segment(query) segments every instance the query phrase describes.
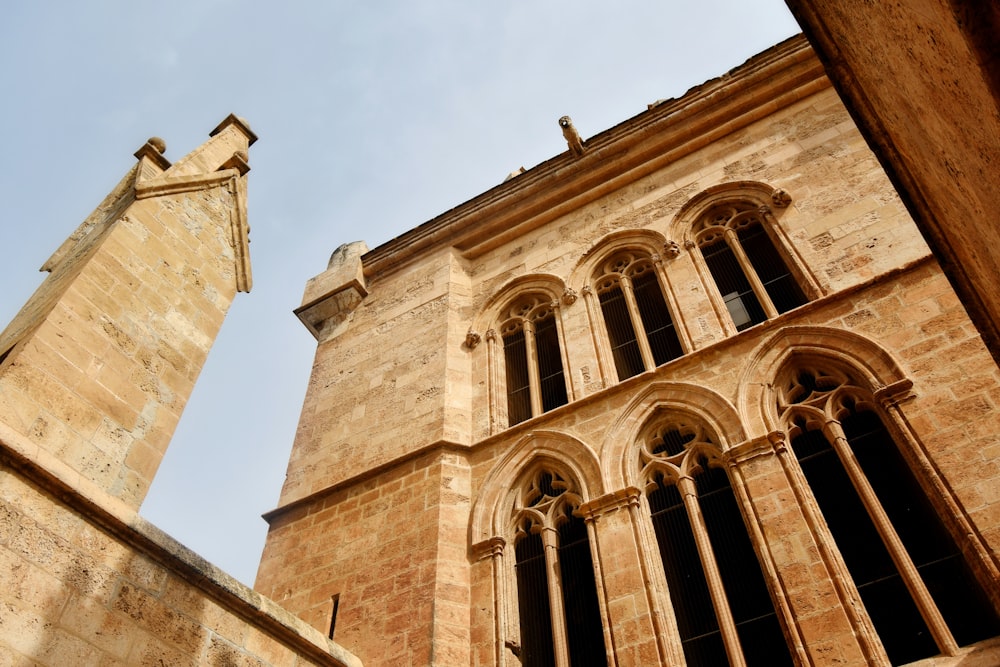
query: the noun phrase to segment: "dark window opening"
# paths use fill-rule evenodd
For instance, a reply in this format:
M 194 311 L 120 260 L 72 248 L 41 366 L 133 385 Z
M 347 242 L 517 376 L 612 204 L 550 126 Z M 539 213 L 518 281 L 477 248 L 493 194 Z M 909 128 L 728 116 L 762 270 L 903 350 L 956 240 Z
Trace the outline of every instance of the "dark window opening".
M 339 606 L 339 601 L 340 595 L 339 593 L 332 596 L 332 606 L 330 623 L 329 627 L 328 638 L 332 640 L 334 638 L 334 634 Z
M 519 657 L 521 664 L 527 667 L 548 667 L 555 663 L 543 542 L 539 534 L 527 534 L 518 541 L 515 547 L 516 562 L 515 566 L 517 585 L 521 644 Z
M 735 255 L 727 243 L 721 239 L 710 245 L 702 247 L 703 256 L 735 326 L 738 332 L 767 320 L 766 315 Z
M 878 415 L 872 412 L 855 412 L 843 418 L 841 424 L 849 445 L 860 466 L 958 644 L 965 645 L 1000 634 L 1000 621 L 948 530 L 944 526 Z M 820 431 L 804 431 L 792 440 L 794 452 L 892 664 L 902 664 L 936 655 L 940 652 L 905 583 L 834 449 Z
M 686 660 L 691 667 L 726 665 L 728 660 L 691 526 L 680 493 L 675 486 L 660 479 L 657 487 L 648 496 L 655 533 Z
M 794 664 L 758 560 L 738 506 L 727 474 L 721 468 L 709 468 L 706 461 L 702 460 L 700 473 L 695 476 L 698 498 L 727 599 L 747 665 L 763 667 Z
M 527 354 L 523 328 L 518 330 L 503 337 L 505 363 L 506 367 L 506 383 L 509 425 L 513 425 L 526 420 L 531 417 L 531 401 Z
M 548 317 L 536 323 L 535 336 L 542 403 L 542 411 L 546 412 L 567 403 L 567 394 L 557 328 L 554 317 Z
M 749 261 L 778 313 L 783 313 L 808 302 L 801 288 L 772 242 L 762 225 L 756 224 L 739 230 L 737 234 L 740 243 Z
M 644 365 L 624 295 L 620 286 L 616 286 L 601 293 L 599 298 L 611 344 L 612 352 L 619 380 L 623 380 L 643 372 Z
M 654 358 L 654 363 L 658 366 L 683 354 L 676 328 L 672 320 L 655 273 L 648 271 L 633 278 L 633 289 L 646 336 Z
M 606 658 L 603 629 L 586 525 L 580 517 L 570 517 L 559 529 L 559 558 L 570 664 L 575 665 L 606 665 Z

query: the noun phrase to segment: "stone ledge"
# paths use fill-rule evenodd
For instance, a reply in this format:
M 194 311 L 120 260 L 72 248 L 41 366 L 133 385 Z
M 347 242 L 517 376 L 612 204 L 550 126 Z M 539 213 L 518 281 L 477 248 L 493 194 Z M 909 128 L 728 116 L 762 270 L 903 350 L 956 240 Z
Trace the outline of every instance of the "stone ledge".
M 13 469 L 78 514 L 81 518 L 96 525 L 137 552 L 145 555 L 202 592 L 234 615 L 319 665 L 334 667 L 363 667 L 361 660 L 273 601 L 251 589 L 201 557 L 140 516 L 123 502 L 111 496 L 46 450 L 31 442 L 5 424 L 0 423 L 0 457 Z

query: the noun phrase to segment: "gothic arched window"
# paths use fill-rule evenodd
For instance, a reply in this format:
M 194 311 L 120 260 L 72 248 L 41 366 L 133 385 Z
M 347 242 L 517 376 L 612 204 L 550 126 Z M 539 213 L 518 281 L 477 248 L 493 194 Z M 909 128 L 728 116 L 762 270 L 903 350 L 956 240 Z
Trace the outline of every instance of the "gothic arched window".
M 619 380 L 623 380 L 660 365 L 683 354 L 678 334 L 663 294 L 651 257 L 632 251 L 622 251 L 601 264 L 594 281 Z
M 517 651 L 521 664 L 527 667 L 538 667 L 604 664 L 606 655 L 603 629 L 586 524 L 578 514 L 581 498 L 559 474 L 540 468 L 521 492 L 515 515 L 516 531 L 514 545 L 520 633 L 520 644 Z
M 943 653 L 953 655 L 958 647 L 1000 634 L 1000 620 L 974 576 L 958 544 L 941 519 L 883 421 L 871 394 L 845 373 L 828 369 L 802 369 L 781 386 L 777 405 L 799 465 L 870 618 L 892 663 L 901 664 Z
M 551 299 L 542 294 L 528 294 L 518 298 L 505 312 L 505 318 L 500 326 L 506 373 L 506 387 L 508 418 L 510 426 L 565 404 L 567 400 L 567 389 L 554 306 Z
M 640 451 L 648 502 L 686 661 L 689 666 L 745 665 L 792 665 L 792 659 L 765 580 L 724 465 L 721 451 L 702 425 L 675 418 L 663 424 L 645 438 Z
M 711 207 L 699 217 L 693 229 L 695 240 L 737 332 L 808 302 L 806 296 L 791 270 L 788 262 L 768 233 L 765 213 L 767 209 L 749 201 L 723 201 Z

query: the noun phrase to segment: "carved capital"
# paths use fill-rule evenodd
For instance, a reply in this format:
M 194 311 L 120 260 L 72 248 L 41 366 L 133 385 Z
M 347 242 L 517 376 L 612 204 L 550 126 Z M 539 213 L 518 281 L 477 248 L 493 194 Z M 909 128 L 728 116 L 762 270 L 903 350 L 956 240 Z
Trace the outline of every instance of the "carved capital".
M 585 296 L 592 295 L 593 291 L 592 287 L 588 284 L 589 285 L 584 285 L 581 289 L 581 293 Z
M 696 243 L 692 240 L 691 239 L 687 239 L 684 243 L 684 248 L 685 248 L 689 250 L 693 249 L 697 247 Z
M 905 378 L 877 389 L 872 396 L 881 404 L 883 408 L 889 409 L 895 406 L 914 397 L 912 390 L 913 384 L 911 380 Z
M 664 245 L 664 255 L 669 259 L 673 259 L 679 256 L 681 252 L 681 247 L 676 241 L 672 240 L 668 240 Z
M 470 349 L 474 349 L 481 341 L 481 335 L 477 332 L 470 329 L 467 333 L 465 340 L 466 346 Z
M 602 516 L 626 507 L 638 505 L 641 492 L 638 488 L 628 487 L 623 489 L 592 500 L 580 506 L 579 510 L 583 514 L 586 521 L 591 522 Z
M 492 328 L 487 330 L 484 336 L 487 341 L 493 341 L 497 339 L 497 334 L 495 329 Z
M 568 306 L 573 304 L 577 300 L 578 296 L 575 290 L 571 288 L 567 287 L 563 293 L 561 299 L 562 303 Z
M 779 208 L 785 208 L 789 206 L 792 200 L 791 196 L 785 189 L 777 189 L 772 192 L 771 197 L 772 203 Z
M 764 456 L 772 454 L 775 450 L 774 442 L 770 437 L 774 434 L 770 433 L 767 435 L 749 440 L 734 446 L 726 452 L 726 457 L 727 461 L 730 466 L 738 466 L 748 461 Z M 781 432 L 776 432 L 782 437 L 785 435 Z
M 493 537 L 472 545 L 470 550 L 473 557 L 477 560 L 483 560 L 487 558 L 496 558 L 502 555 L 506 545 L 506 541 L 501 537 Z
M 758 209 L 759 214 L 762 216 L 767 217 L 772 215 L 772 211 L 770 206 L 766 205 L 761 205 Z

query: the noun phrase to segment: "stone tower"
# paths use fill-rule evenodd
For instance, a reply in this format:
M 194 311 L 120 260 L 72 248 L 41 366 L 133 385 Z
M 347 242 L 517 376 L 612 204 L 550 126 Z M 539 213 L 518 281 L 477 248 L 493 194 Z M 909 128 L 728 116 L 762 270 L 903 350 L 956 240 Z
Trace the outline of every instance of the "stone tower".
M 249 291 L 251 285 L 246 207 L 247 150 L 256 138 L 244 122 L 232 116 L 218 126 L 207 143 L 172 166 L 161 153 L 166 146 L 155 137 L 136 152 L 137 163 L 107 197 L 41 268 L 51 273 L 0 337 L 0 421 L 38 444 L 104 490 L 137 509 L 143 500 L 210 348 L 237 291 Z
M 316 357 L 281 497 L 273 512 L 256 588 L 357 654 L 368 665 L 825 665 L 956 664 L 973 654 L 985 664 L 1000 661 L 1000 416 L 1000 374 L 965 312 L 802 37 L 782 43 L 727 74 L 583 141 L 564 119 L 569 150 L 377 248 L 348 243 L 333 254 L 326 270 L 308 283 L 298 316 L 317 339 Z
M 250 290 L 246 201 L 247 150 L 256 138 L 245 122 L 231 115 L 214 130 L 209 141 L 173 165 L 163 156 L 164 142 L 153 138 L 136 153 L 137 164 L 42 268 L 51 273 L 0 337 L 0 665 L 127 665 L 131 666 L 268 664 L 361 667 L 358 659 L 269 600 L 241 585 L 136 514 L 235 293 Z

